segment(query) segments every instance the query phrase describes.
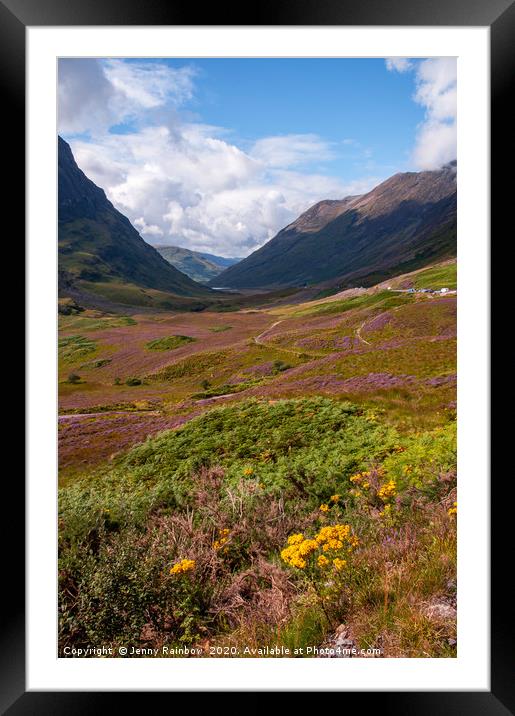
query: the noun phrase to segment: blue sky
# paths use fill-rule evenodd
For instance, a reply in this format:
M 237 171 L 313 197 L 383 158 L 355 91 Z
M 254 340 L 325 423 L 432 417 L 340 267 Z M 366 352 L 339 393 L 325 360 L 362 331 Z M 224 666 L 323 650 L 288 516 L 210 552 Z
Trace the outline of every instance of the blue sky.
M 393 172 L 408 168 L 410 151 L 414 143 L 418 124 L 424 120 L 424 108 L 413 101 L 413 77 L 408 73 L 388 72 L 383 59 L 195 59 L 187 62 L 175 59 L 162 61 L 171 67 L 179 68 L 189 64 L 195 72 L 196 93 L 187 108 L 204 123 L 231 129 L 231 140 L 243 148 L 263 136 L 315 133 L 334 144 L 336 159 L 323 163 L 324 171 L 346 179 L 354 179 L 367 163 Z M 114 130 L 124 132 L 135 126 L 134 122 L 122 124 Z
M 70 143 L 79 164 L 89 177 L 104 188 L 115 205 L 130 218 L 148 242 L 175 244 L 226 255 L 247 255 L 316 201 L 366 191 L 398 171 L 432 169 L 455 157 L 456 89 L 456 62 L 451 58 L 420 60 L 398 59 L 152 59 L 146 60 L 61 60 L 59 71 L 59 131 Z

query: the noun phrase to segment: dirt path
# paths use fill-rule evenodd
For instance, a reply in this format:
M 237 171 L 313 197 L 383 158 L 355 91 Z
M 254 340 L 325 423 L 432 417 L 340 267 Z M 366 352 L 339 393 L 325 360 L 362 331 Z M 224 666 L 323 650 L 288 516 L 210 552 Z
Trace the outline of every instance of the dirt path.
M 273 349 L 273 350 L 282 351 L 298 357 L 302 354 L 309 356 L 311 359 L 315 359 L 326 356 L 326 354 L 298 349 L 293 349 L 273 344 L 269 344 L 262 340 L 271 330 L 286 319 L 280 319 L 272 324 L 260 334 L 253 339 L 256 344 Z
M 257 336 L 254 337 L 254 342 L 259 345 L 262 345 L 267 346 L 267 345 L 264 341 L 260 340 L 267 334 L 276 326 L 285 320 L 283 319 L 277 321 L 270 325 L 267 329 Z M 282 349 L 285 350 L 287 349 Z
M 396 312 L 400 310 L 405 307 L 402 305 L 376 315 L 368 318 L 356 329 L 355 334 L 358 339 L 363 343 L 367 345 L 374 345 L 368 341 L 361 336 L 361 331 L 367 323 L 373 320 L 379 316 L 383 315 L 383 313 L 392 313 Z
M 357 338 L 364 344 L 368 345 L 372 345 L 372 344 L 361 336 L 361 331 L 364 326 L 370 319 L 369 317 L 368 319 L 363 322 L 356 330 L 355 333 Z
M 271 345 L 261 339 L 268 334 L 274 327 L 283 322 L 286 319 L 282 319 L 277 321 L 270 325 L 267 329 L 257 336 L 254 337 L 254 342 L 258 345 L 274 349 L 272 350 L 282 351 L 298 357 L 301 351 L 273 344 Z M 304 351 L 305 354 L 313 358 L 316 358 L 324 354 L 320 354 L 309 352 Z

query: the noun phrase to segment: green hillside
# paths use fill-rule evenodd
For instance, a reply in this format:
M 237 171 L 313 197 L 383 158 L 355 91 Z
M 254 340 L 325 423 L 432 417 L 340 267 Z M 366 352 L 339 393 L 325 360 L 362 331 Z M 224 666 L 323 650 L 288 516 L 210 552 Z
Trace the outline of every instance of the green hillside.
M 170 296 L 189 297 L 206 297 L 212 293 L 209 289 L 198 284 L 172 266 L 152 247 L 145 242 L 127 219 L 108 200 L 104 192 L 86 177 L 76 164 L 69 145 L 59 137 L 58 207 L 59 211 L 58 242 L 60 272 L 67 277 L 65 288 L 76 286 L 113 298 L 123 303 L 143 304 L 143 300 L 134 300 L 137 289 L 161 291 Z M 124 285 L 131 295 L 124 295 Z
M 213 255 L 208 258 L 202 253 L 181 247 L 175 246 L 155 246 L 156 250 L 171 264 L 176 268 L 194 280 L 201 283 L 206 283 L 220 274 L 225 268 L 238 262 L 238 259 L 227 259 Z

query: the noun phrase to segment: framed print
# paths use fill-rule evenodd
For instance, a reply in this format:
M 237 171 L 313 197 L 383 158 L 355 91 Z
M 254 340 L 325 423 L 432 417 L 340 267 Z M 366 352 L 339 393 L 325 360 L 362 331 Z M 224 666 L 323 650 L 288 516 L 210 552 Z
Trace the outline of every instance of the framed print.
M 202 24 L 191 24 L 191 11 L 158 3 L 97 6 L 2 0 L 1 13 L 9 136 L 26 156 L 26 241 L 28 343 L 27 358 L 26 603 L 23 611 L 21 556 L 3 637 L 4 709 L 6 713 L 92 711 L 108 691 L 345 691 L 403 713 L 506 713 L 515 708 L 505 618 L 507 597 L 500 585 L 503 533 L 505 500 L 490 482 L 489 428 L 490 168 L 507 144 L 505 105 L 513 72 L 513 3 L 487 3 L 380 7 L 308 4 L 298 8 L 277 7 L 228 25 L 207 10 Z M 490 197 L 497 217 L 509 204 L 506 185 L 497 180 Z M 12 531 L 22 543 L 18 516 Z

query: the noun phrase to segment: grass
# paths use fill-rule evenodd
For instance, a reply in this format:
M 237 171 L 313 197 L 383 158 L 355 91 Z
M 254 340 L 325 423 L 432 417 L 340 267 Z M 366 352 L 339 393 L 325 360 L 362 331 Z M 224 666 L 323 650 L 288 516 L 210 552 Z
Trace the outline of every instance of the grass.
M 455 298 L 432 298 L 375 290 L 350 299 L 289 306 L 231 316 L 231 326 L 218 323 L 214 313 L 146 316 L 128 331 L 124 318 L 87 313 L 60 317 L 61 330 L 73 334 L 60 337 L 61 378 L 87 369 L 86 382 L 59 384 L 62 402 L 71 416 L 59 424 L 63 465 L 59 505 L 60 645 L 197 645 L 205 656 L 259 656 L 241 650 L 281 646 L 298 656 L 309 647 L 330 643 L 336 627 L 344 623 L 357 648 L 379 647 L 385 657 L 455 657 L 456 626 L 452 608 L 455 599 L 456 523 L 452 510 L 456 495 L 455 383 L 439 380 L 456 373 Z M 314 563 L 303 569 L 291 567 L 280 557 L 290 535 L 300 533 L 310 539 L 324 526 L 346 523 L 360 542 L 342 573 L 325 577 Z M 449 264 L 430 269 L 451 289 Z M 169 574 L 184 558 L 195 564 L 184 572 Z M 393 495 L 382 500 L 379 490 L 393 482 Z M 217 404 L 208 400 L 228 393 L 231 397 Z M 109 335 L 83 335 L 109 327 Z M 175 334 L 162 337 L 164 321 Z M 178 339 L 183 350 L 168 357 Z M 135 388 L 124 384 L 130 377 L 140 382 Z M 255 337 L 263 333 L 265 345 L 256 344 Z M 210 655 L 208 644 L 223 650 Z M 350 478 L 368 472 L 357 484 Z M 427 282 L 421 270 L 414 278 Z
M 59 361 L 65 363 L 74 363 L 83 358 L 91 356 L 97 349 L 97 344 L 93 339 L 78 335 L 60 337 L 58 341 L 58 349 Z
M 232 326 L 228 325 L 218 325 L 220 326 L 215 326 L 209 329 L 211 332 L 216 333 L 221 333 L 232 329 Z
M 127 316 L 100 316 L 70 315 L 68 316 L 59 316 L 59 331 L 84 331 L 88 332 L 120 327 L 137 325 L 137 321 L 131 317 Z
M 153 383 L 166 382 L 176 383 L 180 380 L 188 380 L 202 376 L 207 378 L 215 388 L 232 382 L 231 377 L 240 377 L 247 381 L 250 377 L 245 371 L 251 370 L 257 366 L 267 362 L 286 365 L 283 361 L 284 353 L 273 346 L 264 346 L 253 343 L 241 343 L 224 350 L 212 351 L 203 351 L 176 361 L 153 373 L 147 374 L 146 379 Z M 302 357 L 300 353 L 296 355 L 288 355 L 290 365 L 299 365 L 309 360 L 309 356 Z M 287 375 L 287 371 L 283 374 Z
M 168 431 L 121 456 L 113 468 L 97 471 L 95 478 L 80 480 L 60 490 L 61 645 L 88 643 L 102 636 L 104 643 L 138 643 L 146 629 L 153 643 L 198 644 L 206 635 L 213 643 L 238 645 L 267 642 L 297 648 L 318 644 L 343 620 L 353 621 L 357 643 L 367 646 L 387 641 L 393 655 L 449 655 L 452 650 L 445 640 L 454 636 L 452 624 L 435 625 L 424 611 L 426 601 L 447 593 L 454 566 L 455 522 L 446 512 L 454 498 L 455 425 L 433 433 L 404 437 L 351 404 L 319 398 L 267 403 L 254 401 L 212 410 L 175 431 Z M 338 590 L 326 589 L 322 575 L 287 567 L 279 555 L 290 534 L 301 532 L 309 536 L 324 527 L 344 521 L 360 541 Z M 388 514 L 378 495 L 388 480 L 396 486 Z M 183 559 L 191 560 L 194 573 L 176 577 L 168 570 Z M 352 480 L 366 469 L 370 486 Z M 323 503 L 333 505 L 326 514 L 318 508 Z M 337 503 L 330 502 L 333 494 L 340 496 Z
M 259 383 L 259 381 L 248 381 L 236 384 L 224 384 L 217 387 L 207 387 L 201 392 L 196 393 L 191 396 L 192 399 L 199 400 L 239 393 Z
M 189 476 L 202 467 L 224 467 L 227 484 L 236 484 L 247 468 L 252 470 L 253 480 L 258 480 L 272 493 L 286 489 L 318 500 L 374 455 L 386 451 L 396 440 L 395 431 L 371 420 L 353 405 L 324 398 L 310 398 L 298 400 L 268 401 L 248 400 L 234 405 L 215 408 L 189 422 L 180 429 L 168 432 L 128 451 L 116 468 L 106 471 L 105 484 L 117 491 L 119 487 L 124 494 L 133 489 L 136 495 L 144 484 L 143 502 L 147 504 L 147 497 L 153 501 L 152 490 L 166 491 L 166 500 L 186 505 L 191 484 Z M 102 489 L 96 489 L 90 496 L 95 501 L 106 501 Z
M 457 290 L 457 263 L 453 262 L 421 271 L 414 277 L 413 285 L 417 288 L 425 288 L 438 289 L 446 287 L 452 290 Z
M 381 351 L 364 351 L 363 353 L 351 354 L 342 359 L 337 359 L 334 363 L 335 370 L 341 371 L 342 378 L 349 377 L 364 376 L 370 373 L 379 373 L 386 372 L 396 375 L 412 375 L 420 377 L 427 377 L 455 372 L 456 339 L 450 338 L 433 343 L 422 342 L 394 347 L 389 350 Z M 315 366 L 311 373 L 317 374 Z
M 195 339 L 191 337 L 182 335 L 173 335 L 167 337 L 156 339 L 146 343 L 145 347 L 149 350 L 162 351 L 174 350 L 182 346 L 195 341 Z
M 80 285 L 87 291 L 101 296 L 117 304 L 122 304 L 134 307 L 149 307 L 163 310 L 183 310 L 200 311 L 206 309 L 210 304 L 210 300 L 183 297 L 157 289 L 143 288 L 134 284 L 113 280 L 111 281 L 81 281 Z
M 366 294 L 347 299 L 330 301 L 316 304 L 299 310 L 294 312 L 293 316 L 303 317 L 312 316 L 320 316 L 344 313 L 356 309 L 362 309 L 380 306 L 384 310 L 397 307 L 412 302 L 413 298 L 410 294 L 397 294 L 393 295 L 388 291 L 381 291 L 376 293 Z

